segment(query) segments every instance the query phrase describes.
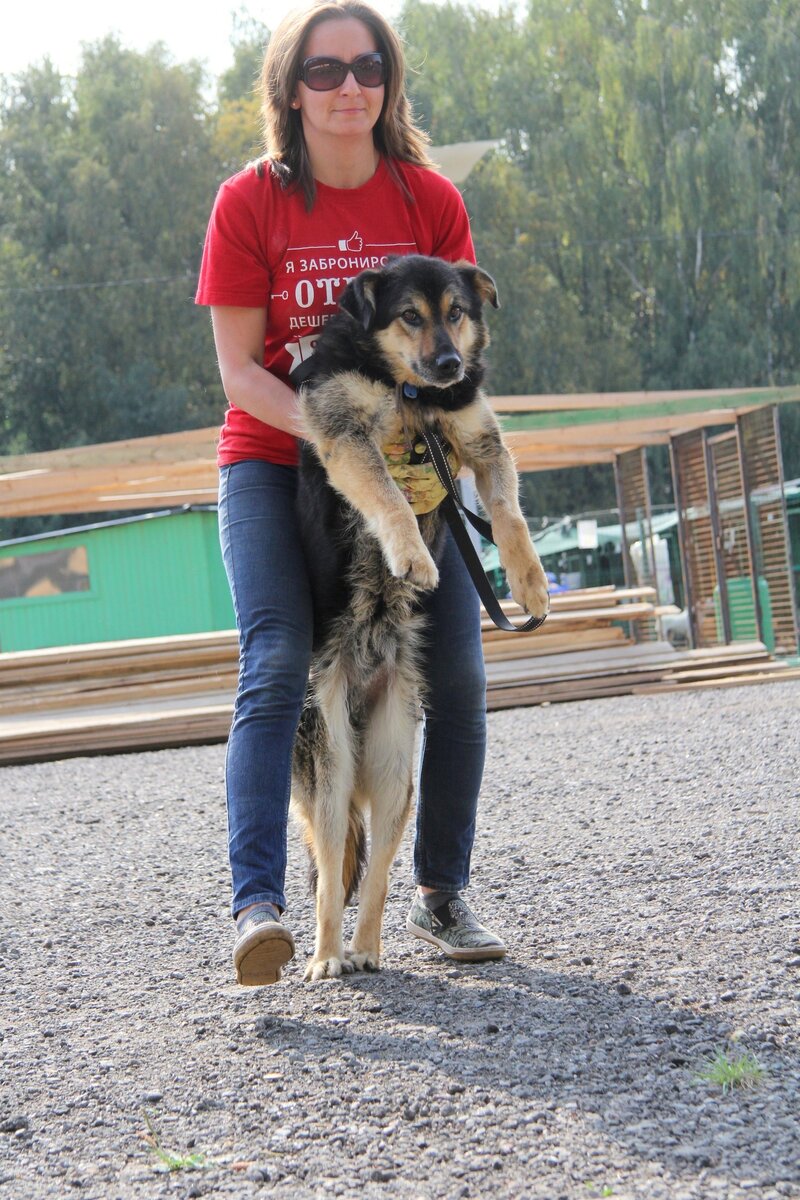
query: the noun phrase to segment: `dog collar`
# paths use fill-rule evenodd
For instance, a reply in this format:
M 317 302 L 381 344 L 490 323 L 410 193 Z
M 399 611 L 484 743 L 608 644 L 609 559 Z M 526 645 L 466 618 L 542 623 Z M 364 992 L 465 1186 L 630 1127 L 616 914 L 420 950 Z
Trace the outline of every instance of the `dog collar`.
M 413 400 L 417 398 L 418 394 L 418 388 L 406 382 L 404 382 L 402 386 L 402 394 L 405 399 Z

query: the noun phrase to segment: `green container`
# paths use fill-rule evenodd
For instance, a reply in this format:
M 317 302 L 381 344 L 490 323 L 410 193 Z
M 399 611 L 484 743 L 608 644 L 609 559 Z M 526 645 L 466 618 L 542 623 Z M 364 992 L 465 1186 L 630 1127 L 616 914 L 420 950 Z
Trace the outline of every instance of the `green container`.
M 731 635 L 733 641 L 758 641 L 759 637 L 752 588 L 752 580 L 748 577 L 734 577 L 727 581 L 728 604 L 730 613 Z M 764 629 L 763 641 L 769 651 L 774 652 L 775 642 L 768 582 L 763 576 L 758 576 L 758 591 Z M 721 643 L 724 639 L 724 634 L 718 584 L 714 591 L 714 600 L 717 638 Z
M 235 628 L 235 619 L 219 547 L 216 508 L 196 507 L 123 519 L 0 544 L 0 651 L 6 652 L 85 643 L 202 632 Z

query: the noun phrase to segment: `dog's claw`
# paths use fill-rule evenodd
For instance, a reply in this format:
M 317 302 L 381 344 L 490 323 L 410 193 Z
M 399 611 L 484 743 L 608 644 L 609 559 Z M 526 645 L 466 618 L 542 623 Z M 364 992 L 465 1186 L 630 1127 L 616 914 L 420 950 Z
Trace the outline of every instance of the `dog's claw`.
M 405 565 L 405 570 L 402 565 L 394 573 L 400 578 L 407 580 L 410 584 L 423 590 L 433 590 L 437 587 L 439 579 L 439 573 L 430 555 L 426 554 L 413 559 Z
M 434 590 L 438 584 L 439 574 L 434 560 L 420 539 L 408 539 L 391 546 L 385 546 L 384 550 L 390 571 L 395 577 L 423 590 Z
M 542 617 L 546 615 L 549 609 L 549 591 L 547 577 L 538 559 L 521 572 L 508 572 L 507 575 L 512 597 L 526 612 L 535 617 Z
M 305 982 L 317 982 L 323 979 L 339 978 L 344 974 L 352 974 L 356 968 L 348 958 L 340 958 L 334 956 L 322 959 L 313 958 L 308 961 L 304 976 Z
M 376 972 L 380 970 L 379 961 L 379 957 L 376 953 L 368 951 L 363 951 L 348 950 L 346 953 L 347 960 L 352 963 L 356 970 L 371 972 Z

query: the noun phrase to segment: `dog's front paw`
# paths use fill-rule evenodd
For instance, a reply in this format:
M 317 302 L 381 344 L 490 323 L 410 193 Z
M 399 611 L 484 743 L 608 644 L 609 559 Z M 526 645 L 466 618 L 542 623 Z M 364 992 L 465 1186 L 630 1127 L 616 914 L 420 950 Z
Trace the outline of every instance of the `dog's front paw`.
M 535 617 L 544 617 L 549 609 L 549 593 L 547 577 L 537 555 L 507 567 L 507 578 L 513 599 L 527 612 Z
M 438 584 L 439 574 L 435 562 L 421 541 L 418 546 L 404 544 L 393 548 L 386 554 L 390 569 L 395 577 L 402 579 L 423 590 L 434 590 Z
M 380 969 L 378 952 L 368 950 L 362 951 L 352 948 L 346 951 L 347 960 L 352 963 L 356 970 L 372 972 L 376 972 Z
M 333 956 L 325 958 L 314 957 L 308 960 L 304 976 L 305 982 L 315 982 L 328 978 L 338 978 L 345 974 L 351 974 L 356 969 L 354 965 L 347 957 L 343 958 Z

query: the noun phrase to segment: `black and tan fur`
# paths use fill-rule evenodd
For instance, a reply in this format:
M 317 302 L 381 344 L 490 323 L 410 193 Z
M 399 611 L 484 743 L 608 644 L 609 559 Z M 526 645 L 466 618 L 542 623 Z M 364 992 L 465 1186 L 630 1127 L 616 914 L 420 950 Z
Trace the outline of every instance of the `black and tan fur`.
M 516 472 L 481 386 L 488 335 L 481 313 L 485 301 L 498 305 L 494 283 L 486 273 L 471 265 L 413 256 L 391 260 L 384 270 L 363 272 L 346 287 L 339 312 L 326 326 L 316 344 L 313 376 L 300 393 L 309 439 L 301 454 L 299 506 L 315 604 L 315 649 L 308 693 L 295 747 L 292 803 L 304 826 L 317 877 L 317 926 L 315 952 L 306 969 L 307 981 L 379 966 L 381 926 L 389 872 L 411 808 L 413 747 L 424 678 L 419 594 L 438 585 L 436 558 L 444 531 L 439 509 L 418 519 L 388 472 L 381 448 L 390 436 L 398 408 L 410 441 L 425 427 L 436 428 L 475 475 L 478 490 L 491 522 L 513 596 L 530 614 L 543 615 L 548 605 L 547 582 L 518 505 Z M 370 849 L 351 946 L 343 948 L 342 922 L 344 905 L 358 884 L 366 846 L 364 815 L 370 813 Z M 401 398 L 398 386 L 406 382 L 419 390 L 416 399 Z

